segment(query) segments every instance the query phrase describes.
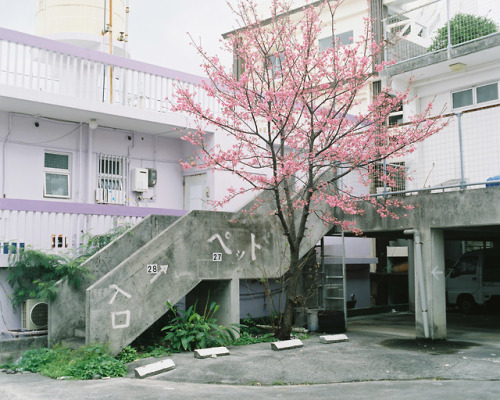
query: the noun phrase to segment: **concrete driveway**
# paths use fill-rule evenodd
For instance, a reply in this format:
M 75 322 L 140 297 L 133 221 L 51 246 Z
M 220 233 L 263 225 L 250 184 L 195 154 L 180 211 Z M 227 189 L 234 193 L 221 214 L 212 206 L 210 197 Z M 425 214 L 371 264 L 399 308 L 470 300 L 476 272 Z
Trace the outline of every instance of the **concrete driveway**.
M 175 354 L 170 357 L 177 365 L 174 370 L 142 380 L 133 378 L 133 367 L 156 360 L 141 360 L 132 364 L 127 378 L 92 381 L 56 381 L 34 374 L 0 375 L 0 399 L 7 399 L 156 399 L 255 399 L 277 397 L 296 399 L 325 398 L 358 399 L 365 398 L 406 399 L 438 398 L 442 400 L 467 398 L 482 399 L 500 399 L 500 326 L 497 315 L 465 317 L 458 314 L 449 316 L 450 339 L 446 341 L 418 341 L 414 340 L 413 315 L 404 313 L 395 313 L 349 320 L 348 342 L 333 344 L 320 344 L 316 334 L 305 340 L 303 348 L 278 352 L 272 351 L 269 343 L 230 348 L 230 356 L 197 360 L 192 353 Z

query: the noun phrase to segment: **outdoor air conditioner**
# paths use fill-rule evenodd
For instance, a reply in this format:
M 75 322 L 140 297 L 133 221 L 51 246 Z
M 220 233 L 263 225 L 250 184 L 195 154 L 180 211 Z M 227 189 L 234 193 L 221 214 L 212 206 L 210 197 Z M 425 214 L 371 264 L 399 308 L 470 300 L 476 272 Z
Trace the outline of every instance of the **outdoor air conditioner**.
M 39 300 L 35 299 L 30 299 L 25 301 L 22 305 L 22 329 L 29 330 L 38 330 L 47 328 L 48 324 L 48 304 Z
M 103 204 L 125 204 L 126 202 L 125 192 L 123 190 L 119 190 L 100 188 L 96 188 L 95 199 L 96 203 Z

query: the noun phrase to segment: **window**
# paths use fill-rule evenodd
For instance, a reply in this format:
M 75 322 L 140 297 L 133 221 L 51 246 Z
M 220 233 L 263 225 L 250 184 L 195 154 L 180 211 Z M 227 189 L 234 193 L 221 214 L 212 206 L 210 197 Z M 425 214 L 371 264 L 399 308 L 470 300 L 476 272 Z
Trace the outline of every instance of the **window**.
M 455 266 L 451 274 L 451 278 L 457 277 L 463 275 L 472 275 L 476 274 L 476 270 L 478 262 L 478 256 L 472 255 L 467 256 L 463 256 L 458 262 Z
M 459 108 L 471 105 L 473 104 L 473 93 L 472 89 L 469 89 L 457 92 L 456 92 L 452 94 L 453 104 L 453 108 Z
M 349 45 L 353 43 L 353 30 L 349 30 L 351 31 L 344 32 L 337 35 L 335 35 L 335 41 L 339 41 L 341 46 L 345 46 Z M 332 36 L 330 36 L 319 40 L 319 48 L 320 52 L 332 47 L 333 43 Z
M 488 102 L 488 101 L 497 100 L 498 98 L 498 85 L 499 84 L 495 83 L 494 84 L 490 84 L 482 86 L 480 86 L 476 88 L 477 96 L 477 103 Z
M 245 70 L 244 60 L 242 58 L 240 54 L 242 45 L 242 43 L 241 38 L 240 40 L 236 42 L 233 51 L 233 72 L 237 80 L 241 80 L 240 79 L 243 74 Z
M 103 154 L 100 153 L 98 163 L 98 178 L 96 196 L 96 201 L 99 203 L 125 204 L 125 183 L 127 167 L 127 157 Z
M 44 159 L 44 197 L 51 197 L 70 198 L 70 155 L 50 152 L 45 152 Z
M 280 75 L 282 70 L 282 64 L 284 59 L 284 55 L 283 54 L 279 54 L 277 55 L 272 55 L 268 57 L 268 68 L 272 69 L 272 74 L 273 76 Z
M 389 114 L 387 121 L 387 122 L 389 126 L 393 126 L 398 125 L 403 123 L 403 105 L 400 105 L 396 110 Z
M 453 108 L 455 109 L 491 101 L 498 100 L 498 83 L 493 83 L 489 84 L 454 92 L 452 94 L 452 100 Z

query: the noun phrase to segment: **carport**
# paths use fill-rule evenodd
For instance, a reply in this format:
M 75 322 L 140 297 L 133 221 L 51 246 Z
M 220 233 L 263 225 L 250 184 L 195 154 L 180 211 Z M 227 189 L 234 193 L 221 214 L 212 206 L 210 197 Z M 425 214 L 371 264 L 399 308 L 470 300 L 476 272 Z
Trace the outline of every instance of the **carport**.
M 356 225 L 361 228 L 367 237 L 373 237 L 383 241 L 408 242 L 408 298 L 410 307 L 415 313 L 415 333 L 417 338 L 444 339 L 448 338 L 447 325 L 447 311 L 445 285 L 445 275 L 455 260 L 470 246 L 492 246 L 496 243 L 500 245 L 500 210 L 492 206 L 500 201 L 500 187 L 492 187 L 483 189 L 433 193 L 424 193 L 402 197 L 403 203 L 415 207 L 409 211 L 402 209 L 394 211 L 400 214 L 400 219 L 382 218 L 368 204 L 363 215 L 355 217 Z

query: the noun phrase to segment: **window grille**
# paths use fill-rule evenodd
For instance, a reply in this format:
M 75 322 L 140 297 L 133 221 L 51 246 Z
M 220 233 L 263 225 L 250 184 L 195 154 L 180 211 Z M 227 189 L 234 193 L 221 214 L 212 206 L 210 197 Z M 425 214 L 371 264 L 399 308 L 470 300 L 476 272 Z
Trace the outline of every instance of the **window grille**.
M 96 202 L 100 203 L 117 204 L 126 204 L 126 180 L 128 168 L 127 157 L 114 155 L 100 154 L 98 160 L 98 171 L 96 197 Z

